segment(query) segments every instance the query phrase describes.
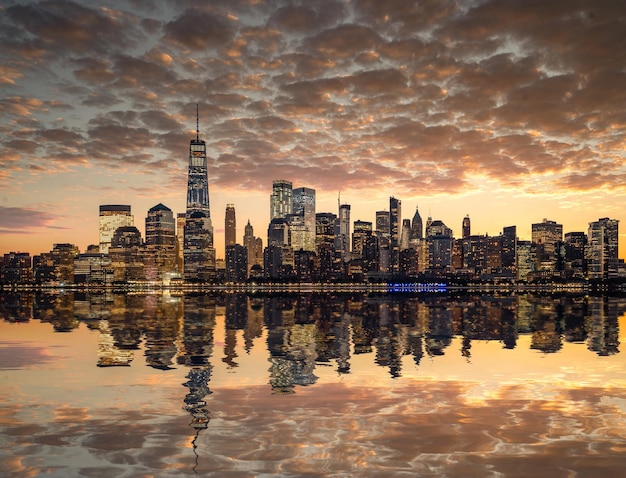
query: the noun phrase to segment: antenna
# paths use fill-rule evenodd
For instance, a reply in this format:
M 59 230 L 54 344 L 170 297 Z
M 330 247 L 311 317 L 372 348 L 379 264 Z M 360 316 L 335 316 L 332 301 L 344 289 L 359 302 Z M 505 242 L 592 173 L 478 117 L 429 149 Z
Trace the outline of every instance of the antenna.
M 341 208 L 340 193 L 340 189 L 338 192 L 338 210 L 342 209 Z
M 196 140 L 199 140 L 199 111 L 198 102 L 196 105 Z

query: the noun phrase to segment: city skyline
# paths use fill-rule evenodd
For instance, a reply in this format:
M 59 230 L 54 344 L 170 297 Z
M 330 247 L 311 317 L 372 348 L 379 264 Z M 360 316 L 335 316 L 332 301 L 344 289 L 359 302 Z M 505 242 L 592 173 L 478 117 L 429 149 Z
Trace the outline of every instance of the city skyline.
M 589 224 L 605 216 L 624 221 L 624 134 L 626 130 L 624 2 L 552 2 L 548 5 L 489 1 L 449 2 L 247 2 L 243 0 L 202 5 L 195 2 L 128 4 L 124 2 L 9 2 L 0 9 L 0 71 L 0 252 L 48 252 L 54 243 L 74 243 L 82 250 L 98 241 L 98 207 L 107 204 L 129 204 L 144 238 L 143 220 L 150 208 L 161 203 L 177 214 L 185 211 L 188 141 L 198 134 L 206 143 L 211 209 L 217 255 L 223 257 L 225 205 L 233 203 L 238 218 L 237 243 L 241 243 L 249 219 L 256 236 L 266 237 L 272 181 L 279 178 L 316 191 L 316 212 L 337 212 L 337 196 L 351 206 L 350 219 L 374 222 L 378 210 L 388 208 L 390 195 L 402 201 L 402 219 L 411 218 L 417 205 L 422 216 L 442 220 L 460 238 L 463 218 L 470 215 L 473 234 L 498 235 L 505 226 L 516 225 L 519 238 L 531 240 L 531 225 L 547 218 L 563 225 L 563 232 L 588 231 Z M 625 257 L 626 241 L 622 238 L 619 257 Z M 199 126 L 193 122 L 198 103 Z

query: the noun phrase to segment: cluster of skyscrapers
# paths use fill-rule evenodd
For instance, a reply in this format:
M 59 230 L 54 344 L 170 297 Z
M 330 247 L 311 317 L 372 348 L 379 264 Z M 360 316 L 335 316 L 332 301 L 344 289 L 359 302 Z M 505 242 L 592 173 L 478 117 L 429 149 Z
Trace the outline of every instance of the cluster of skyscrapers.
M 52 251 L 32 257 L 27 253 L 12 252 L 4 255 L 0 271 L 1 283 L 71 284 L 154 283 L 169 285 L 172 281 L 192 283 L 202 282 L 235 283 L 250 281 L 351 282 L 408 280 L 527 281 L 593 279 L 605 280 L 626 276 L 623 260 L 618 259 L 618 223 L 616 219 L 602 218 L 590 223 L 587 232 L 569 232 L 563 235 L 563 226 L 547 219 L 532 226 L 532 240 L 518 240 L 516 226 L 505 227 L 498 236 L 472 235 L 469 215 L 463 219 L 461 238 L 455 238 L 452 230 L 441 221 L 428 217 L 424 225 L 417 207 L 411 219 L 402 219 L 401 200 L 390 196 L 388 209 L 376 212 L 375 222 L 357 220 L 351 223 L 350 206 L 339 199 L 337 212 L 316 212 L 315 190 L 307 187 L 293 188 L 292 182 L 282 179 L 273 181 L 266 246 L 255 234 L 249 220 L 245 226 L 242 243 L 238 243 L 235 205 L 227 204 L 225 214 L 225 248 L 223 261 L 217 259 L 214 244 L 214 230 L 211 217 L 205 141 L 200 139 L 197 126 L 195 138 L 190 141 L 186 211 L 175 216 L 172 210 L 160 203 L 149 210 L 145 219 L 145 241 L 135 226 L 130 205 L 101 205 L 99 213 L 99 242 L 82 253 L 73 244 L 55 244 Z

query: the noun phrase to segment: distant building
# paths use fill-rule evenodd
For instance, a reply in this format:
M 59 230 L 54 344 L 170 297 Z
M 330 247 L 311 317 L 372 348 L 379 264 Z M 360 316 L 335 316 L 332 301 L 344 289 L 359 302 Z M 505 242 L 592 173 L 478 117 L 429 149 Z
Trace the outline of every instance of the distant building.
M 463 220 L 462 225 L 462 237 L 463 239 L 468 238 L 471 234 L 471 226 L 470 219 L 469 215 L 466 215 Z
M 281 180 L 273 180 L 273 186 L 272 193 L 270 197 L 270 220 L 277 218 L 286 218 L 288 214 L 292 214 L 293 202 L 293 190 L 291 181 Z
M 198 120 L 197 116 L 196 138 L 190 141 L 188 172 L 187 202 L 186 209 L 186 221 L 184 229 L 184 279 L 189 280 L 205 281 L 215 277 L 215 260 L 214 235 L 210 212 L 209 189 L 207 167 L 206 144 L 204 140 L 199 139 Z
M 417 207 L 411 223 L 411 230 L 410 241 L 416 242 L 418 240 L 423 238 L 423 228 L 422 219 L 420 215 Z
M 545 218 L 543 222 L 532 224 L 532 240 L 537 246 L 537 256 L 538 268 L 551 270 L 554 264 L 556 243 L 563 240 L 563 226 Z
M 295 251 L 301 249 L 309 251 L 315 251 L 316 225 L 316 199 L 315 190 L 310 188 L 302 187 L 293 189 L 292 204 L 292 215 L 302 218 L 302 228 L 301 239 L 298 244 L 291 244 Z
M 594 279 L 608 279 L 617 277 L 619 271 L 618 248 L 618 242 L 619 236 L 618 227 L 619 221 L 616 219 L 602 218 L 597 221 L 589 222 L 587 251 L 588 277 Z
M 340 257 L 343 262 L 348 262 L 351 258 L 350 253 L 351 252 L 350 245 L 351 238 L 350 229 L 350 214 L 351 206 L 348 204 L 340 204 L 335 231 L 335 251 Z
M 375 215 L 376 219 L 376 223 L 375 224 L 376 228 L 375 233 L 379 238 L 383 237 L 388 239 L 390 236 L 390 216 L 389 211 L 376 211 Z
M 399 272 L 399 253 L 401 244 L 400 244 L 402 228 L 401 201 L 394 197 L 389 197 L 389 208 L 390 240 L 389 251 L 390 257 L 390 272 L 395 273 Z
M 145 276 L 143 258 L 143 244 L 140 232 L 135 226 L 125 226 L 117 229 L 113 237 L 109 251 L 114 281 L 124 282 L 145 280 Z
M 172 210 L 160 203 L 150 209 L 147 214 L 145 221 L 145 229 L 146 233 L 144 251 L 144 262 L 146 277 L 149 280 L 169 280 L 173 274 L 178 273 L 177 254 L 176 224 Z
M 225 212 L 225 236 L 224 234 L 225 242 L 225 246 L 232 245 L 236 244 L 236 217 L 235 208 L 233 204 L 227 204 Z
M 79 253 L 78 247 L 72 244 L 66 243 L 61 243 L 57 244 L 54 244 L 51 252 L 54 270 L 54 281 L 61 283 L 72 283 L 74 279 L 74 262 L 75 258 Z
M 31 282 L 33 278 L 32 269 L 32 260 L 29 253 L 15 252 L 10 252 L 3 255 L 2 266 L 0 269 L 0 282 L 7 284 L 12 283 L 17 283 L 26 284 Z
M 226 246 L 225 265 L 225 278 L 227 282 L 245 282 L 248 276 L 248 260 L 246 248 L 239 244 L 230 244 Z
M 99 247 L 101 253 L 107 253 L 111 243 L 114 234 L 117 228 L 127 226 L 134 226 L 134 219 L 131 213 L 131 205 L 101 205 L 99 208 Z

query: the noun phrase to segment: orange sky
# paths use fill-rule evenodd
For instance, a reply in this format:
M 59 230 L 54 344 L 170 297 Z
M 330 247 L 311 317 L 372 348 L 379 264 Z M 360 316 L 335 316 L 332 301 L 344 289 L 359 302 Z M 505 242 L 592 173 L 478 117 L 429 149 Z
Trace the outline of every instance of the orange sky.
M 0 12 L 0 251 L 48 252 L 54 243 L 71 242 L 83 248 L 96 242 L 99 204 L 130 204 L 140 231 L 148 209 L 160 202 L 177 212 L 185 211 L 188 141 L 194 137 L 196 103 L 200 111 L 200 134 L 208 146 L 210 194 L 218 257 L 223 257 L 224 206 L 229 202 L 236 206 L 239 239 L 249 218 L 257 235 L 266 238 L 272 179 L 285 179 L 317 190 L 317 212 L 337 212 L 337 195 L 352 206 L 352 219 L 375 221 L 375 211 L 389 208 L 389 195 L 401 199 L 403 217 L 411 218 L 417 205 L 423 218 L 441 219 L 459 236 L 463 216 L 470 214 L 473 233 L 499 234 L 504 226 L 517 225 L 520 239 L 530 239 L 530 225 L 547 218 L 563 224 L 565 232 L 587 230 L 588 223 L 604 216 L 623 220 L 626 111 L 625 3 L 560 0 L 542 3 L 487 1 L 413 2 L 399 1 L 257 1 L 101 2 L 99 7 L 54 1 L 46 2 L 8 1 Z M 626 239 L 621 238 L 620 257 L 626 257 Z

